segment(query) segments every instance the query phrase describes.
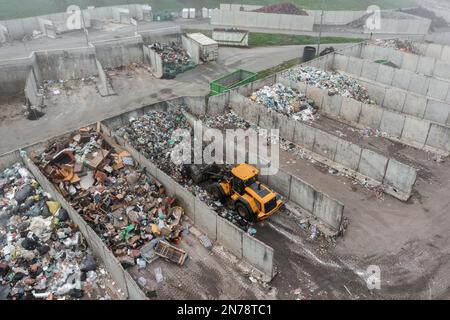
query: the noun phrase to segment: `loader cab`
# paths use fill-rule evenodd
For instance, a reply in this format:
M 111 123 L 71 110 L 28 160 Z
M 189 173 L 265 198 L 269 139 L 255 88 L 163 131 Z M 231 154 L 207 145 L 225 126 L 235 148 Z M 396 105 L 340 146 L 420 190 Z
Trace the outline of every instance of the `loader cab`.
M 255 168 L 247 164 L 240 164 L 240 165 L 232 169 L 232 179 L 231 181 L 232 185 L 232 189 L 237 193 L 241 195 L 245 194 L 245 188 L 250 186 L 257 182 L 257 178 L 259 171 Z

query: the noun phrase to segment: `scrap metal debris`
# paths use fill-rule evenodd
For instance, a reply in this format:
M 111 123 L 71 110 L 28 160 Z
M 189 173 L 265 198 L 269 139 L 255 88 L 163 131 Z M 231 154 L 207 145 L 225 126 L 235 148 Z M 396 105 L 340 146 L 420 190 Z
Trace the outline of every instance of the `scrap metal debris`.
M 124 267 L 134 266 L 141 255 L 140 248 L 151 241 L 154 247 L 160 238 L 176 244 L 181 241 L 183 228 L 180 222 L 185 210 L 176 205 L 176 199 L 168 196 L 163 186 L 157 181 L 147 176 L 146 170 L 139 167 L 129 153 L 107 142 L 103 135 L 89 128 L 84 128 L 72 134 L 66 138 L 56 140 L 35 160 L 42 171 L 52 182 L 111 250 Z
M 105 292 L 105 283 L 106 271 L 102 274 L 83 237 L 71 220 L 67 212 L 59 203 L 54 201 L 41 187 L 29 171 L 18 163 L 0 173 L 0 300 L 8 299 L 19 300 L 42 299 L 48 300 L 65 299 L 79 299 L 84 297 L 110 299 Z
M 352 98 L 363 103 L 373 104 L 377 103 L 370 98 L 366 88 L 361 85 L 358 81 L 346 75 L 335 72 L 324 71 L 310 66 L 300 66 L 287 70 L 281 75 L 292 81 L 299 82 L 304 82 L 309 85 L 328 90 L 328 95 L 340 95 L 344 97 Z
M 300 93 L 295 89 L 289 88 L 279 83 L 277 83 L 272 86 L 265 86 L 261 89 L 253 93 L 250 98 L 252 100 L 267 107 L 269 110 L 278 112 L 293 118 L 295 121 L 311 122 L 315 120 L 319 117 L 318 108 L 312 99 L 308 99 L 305 95 Z
M 392 48 L 400 51 L 409 53 L 418 54 L 418 53 L 415 47 L 413 41 L 405 39 L 404 40 L 400 39 L 376 39 L 371 42 L 375 45 L 386 48 Z
M 195 64 L 181 45 L 174 42 L 168 43 L 154 43 L 148 47 L 154 51 L 161 56 L 163 64 L 164 73 L 164 77 L 169 78 L 173 78 L 177 75 L 187 71 L 191 69 L 195 68 Z

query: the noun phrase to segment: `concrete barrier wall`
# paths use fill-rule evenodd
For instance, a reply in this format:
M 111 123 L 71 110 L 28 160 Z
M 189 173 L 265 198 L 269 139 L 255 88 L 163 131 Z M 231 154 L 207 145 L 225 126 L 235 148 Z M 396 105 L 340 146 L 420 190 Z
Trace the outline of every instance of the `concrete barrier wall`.
M 256 124 L 263 128 L 269 129 L 273 129 L 273 123 L 283 124 L 287 129 L 280 131 L 280 137 L 284 138 L 303 147 L 311 152 L 317 160 L 325 163 L 340 170 L 344 168 L 347 173 L 357 178 L 367 178 L 375 185 L 384 185 L 387 192 L 401 200 L 406 201 L 410 197 L 412 189 L 416 179 L 416 170 L 409 166 L 405 165 L 400 168 L 394 168 L 403 171 L 398 173 L 406 180 L 399 181 L 388 177 L 385 170 L 381 172 L 371 170 L 367 170 L 365 165 L 361 165 L 361 156 L 365 149 L 361 148 L 357 145 L 301 122 L 288 119 L 277 113 L 267 112 L 266 108 L 253 102 L 247 98 L 233 97 L 238 93 L 230 92 L 230 107 L 240 116 L 248 121 Z M 323 109 L 325 98 L 321 100 L 317 98 L 323 96 L 323 92 L 319 89 L 314 87 L 308 87 L 307 91 L 307 95 L 315 100 L 319 107 Z M 365 164 L 380 161 L 389 163 L 390 159 L 381 154 L 375 153 L 376 160 L 371 160 L 365 161 Z M 380 126 L 383 118 L 386 126 L 390 125 L 394 127 L 394 122 L 388 115 L 379 119 Z M 366 153 L 366 157 L 371 157 L 373 153 Z M 317 92 L 317 96 L 313 96 L 310 92 Z M 294 128 L 293 138 L 291 132 L 290 128 Z M 369 119 L 374 115 L 368 115 Z M 279 183 L 279 187 L 284 185 Z
M 412 18 L 401 17 L 403 18 L 390 18 L 382 17 L 381 28 L 373 30 L 371 30 L 364 28 L 364 33 L 383 34 L 396 34 L 419 35 L 425 35 L 429 33 L 430 26 L 431 24 L 431 20 L 422 18 L 415 16 L 404 14 L 401 16 L 409 16 Z M 398 15 L 401 13 L 397 12 L 396 14 Z
M 117 287 L 121 289 L 126 298 L 134 300 L 143 300 L 147 298 L 134 280 L 123 268 L 108 248 L 104 245 L 102 241 L 98 236 L 55 188 L 51 182 L 44 176 L 36 165 L 30 160 L 26 154 L 38 150 L 42 150 L 45 144 L 40 143 L 26 148 L 25 153 L 21 155 L 18 150 L 0 156 L 0 169 L 4 169 L 18 162 L 22 163 L 27 167 L 44 190 L 50 194 L 52 198 L 59 202 L 64 209 L 66 209 L 71 219 L 78 227 L 80 231 L 83 235 L 94 254 L 102 263 L 107 271 L 115 282 Z
M 227 108 L 229 104 L 230 95 L 229 91 L 225 93 L 209 97 L 208 100 L 208 106 L 207 111 L 206 113 L 211 116 L 217 116 L 225 113 Z
M 30 58 L 7 60 L 0 60 L 0 101 L 5 101 L 12 97 L 23 95 L 23 91 L 32 66 L 32 58 Z
M 39 92 L 38 87 L 38 86 L 35 75 L 33 70 L 34 69 L 30 70 L 29 75 L 26 82 L 25 89 L 25 96 L 27 101 L 33 106 L 42 106 L 44 101 L 44 99 L 43 94 Z
M 420 51 L 422 55 L 415 54 L 404 52 L 391 48 L 386 48 L 370 44 L 363 44 L 359 55 L 355 54 L 355 52 L 350 52 L 346 49 L 342 50 L 344 54 L 373 61 L 380 60 L 388 60 L 394 63 L 402 69 L 427 76 L 434 77 L 438 79 L 450 80 L 450 46 L 446 46 L 434 44 L 421 44 L 415 43 L 415 48 Z
M 314 17 L 282 14 L 274 14 L 251 12 L 227 10 L 213 10 L 211 17 L 211 24 L 216 25 L 231 26 L 249 28 L 262 28 L 280 30 L 313 31 L 314 21 Z
M 143 41 L 141 36 L 136 36 L 128 38 L 98 42 L 93 42 L 97 59 L 99 60 L 104 68 L 116 68 L 129 65 L 133 63 L 142 64 L 144 63 Z
M 94 48 L 88 47 L 84 48 L 79 48 L 67 50 L 56 50 L 35 52 L 36 59 L 39 72 L 42 78 L 41 80 L 58 80 L 62 79 L 66 80 L 73 79 L 80 79 L 86 77 L 94 76 L 98 75 L 98 71 L 96 61 Z
M 421 75 L 411 71 L 395 68 L 373 62 L 366 59 L 362 59 L 354 57 L 348 57 L 336 54 L 334 69 L 348 73 L 353 77 L 357 79 L 365 85 L 372 97 L 376 99 L 377 103 L 398 111 L 405 109 L 407 110 L 406 103 L 411 101 L 409 95 L 418 96 L 422 96 L 421 103 L 425 103 L 429 112 L 423 110 L 425 119 L 447 124 L 449 115 L 447 111 L 443 114 L 436 115 L 434 112 L 436 103 L 440 103 L 445 110 L 450 109 L 450 80 L 436 78 L 432 76 Z M 413 112 L 416 112 L 414 107 Z
M 164 74 L 162 59 L 161 57 L 155 50 L 146 48 L 145 46 L 144 53 L 148 52 L 148 58 L 150 62 L 150 67 L 153 75 L 157 78 L 162 78 Z
M 362 85 L 366 87 L 371 97 L 375 99 L 378 104 L 388 109 L 444 125 L 450 125 L 450 100 L 443 96 L 450 94 L 450 82 L 419 75 L 406 70 L 392 68 L 374 63 L 368 60 L 362 61 L 362 68 L 360 73 L 356 73 L 351 67 L 345 67 L 348 65 L 353 65 L 358 62 L 358 58 L 342 56 L 337 54 L 335 58 L 335 69 L 355 72 L 352 76 L 358 80 Z
M 324 11 L 323 20 L 323 24 L 328 25 L 344 25 L 361 18 L 368 13 L 365 11 L 346 11 L 340 10 L 342 11 Z M 305 10 L 309 15 L 314 17 L 314 24 L 321 24 L 321 16 L 322 10 Z
M 158 29 L 142 30 L 138 31 L 139 35 L 142 37 L 144 44 L 152 44 L 158 42 L 167 43 L 171 42 L 175 42 L 179 43 L 181 41 L 180 37 L 181 37 L 182 30 L 180 26 L 174 26 L 172 27 L 166 27 Z
M 164 185 L 169 195 L 176 197 L 179 202 L 183 204 L 187 215 L 199 229 L 203 231 L 212 241 L 216 240 L 239 259 L 243 259 L 255 267 L 265 275 L 269 281 L 274 277 L 273 259 L 273 249 L 250 236 L 244 243 L 243 238 L 245 235 L 243 231 L 226 220 L 222 218 L 214 211 L 171 178 L 166 174 L 160 170 L 149 160 L 144 157 L 122 138 L 113 134 L 114 128 L 127 124 L 130 117 L 137 117 L 143 114 L 148 106 L 141 109 L 108 119 L 103 122 L 102 129 L 107 134 L 114 138 L 119 145 L 126 149 L 141 166 L 147 168 L 147 172 L 154 178 Z M 160 109 L 160 104 L 155 107 Z M 253 250 L 257 248 L 257 253 Z
M 22 40 L 25 36 L 30 35 L 36 30 L 40 30 L 40 25 L 39 20 L 48 20 L 55 26 L 57 33 L 63 33 L 68 31 L 72 31 L 75 29 L 68 29 L 67 22 L 72 15 L 64 12 L 32 17 L 22 19 L 6 20 L 0 21 L 0 24 L 4 25 L 8 30 L 10 38 L 13 40 Z M 144 15 L 144 5 L 138 4 L 125 4 L 120 6 L 102 7 L 83 10 L 85 27 L 89 28 L 95 24 L 95 22 L 90 20 L 114 20 L 114 8 L 124 8 L 130 10 L 130 16 L 138 20 L 144 20 L 145 16 Z M 83 29 L 81 24 L 78 30 Z

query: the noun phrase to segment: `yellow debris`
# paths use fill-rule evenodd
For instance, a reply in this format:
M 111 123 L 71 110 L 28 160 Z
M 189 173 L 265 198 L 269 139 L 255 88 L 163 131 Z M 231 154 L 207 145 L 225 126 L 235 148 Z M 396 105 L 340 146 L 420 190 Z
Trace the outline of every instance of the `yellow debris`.
M 55 215 L 57 213 L 61 206 L 59 202 L 51 201 L 46 202 L 46 203 L 52 215 Z

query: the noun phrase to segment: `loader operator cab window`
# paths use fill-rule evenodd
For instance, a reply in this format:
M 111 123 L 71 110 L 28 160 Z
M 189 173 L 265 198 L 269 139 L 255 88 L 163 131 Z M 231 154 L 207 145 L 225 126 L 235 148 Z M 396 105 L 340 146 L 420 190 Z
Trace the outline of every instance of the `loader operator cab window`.
M 232 186 L 234 191 L 241 195 L 244 193 L 245 187 L 245 182 L 240 179 L 236 177 L 233 177 L 232 182 Z

